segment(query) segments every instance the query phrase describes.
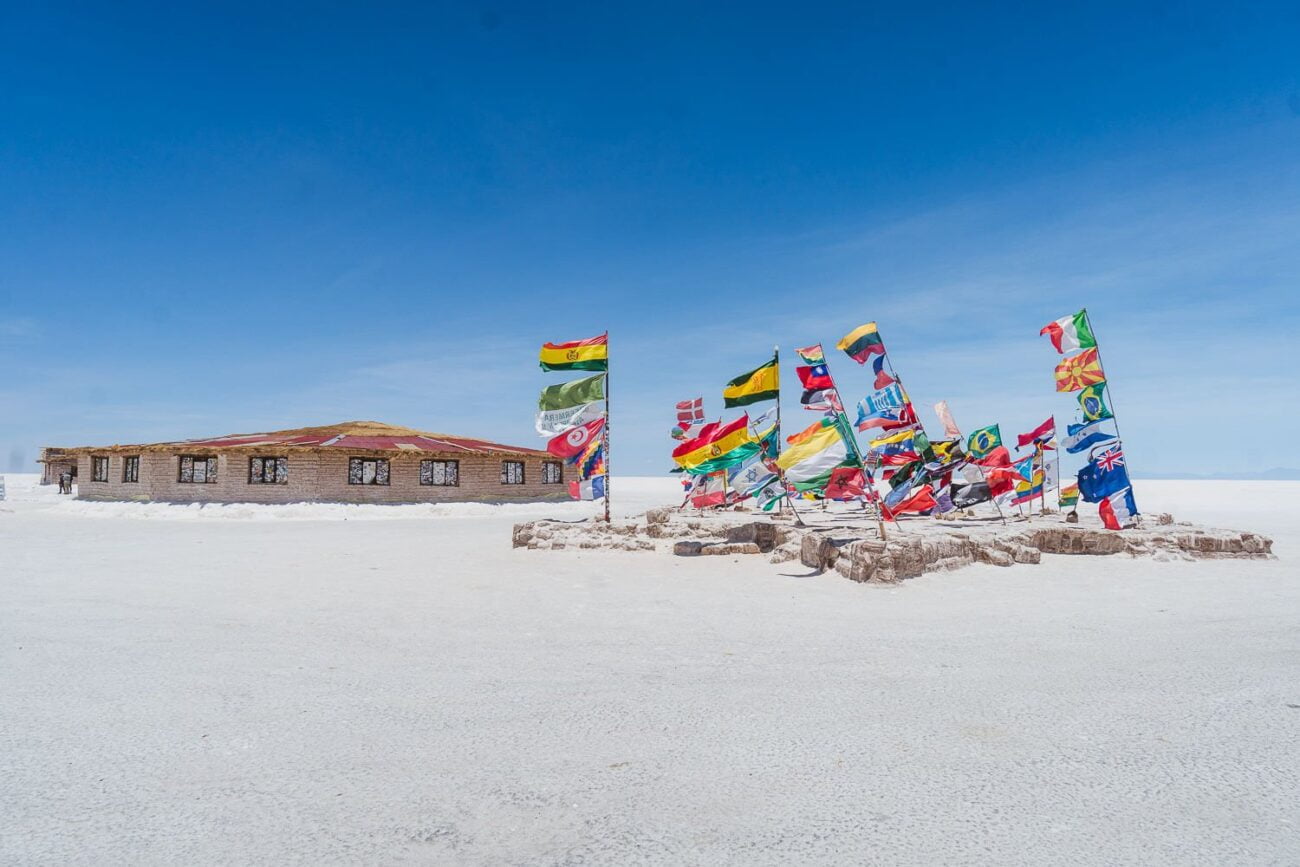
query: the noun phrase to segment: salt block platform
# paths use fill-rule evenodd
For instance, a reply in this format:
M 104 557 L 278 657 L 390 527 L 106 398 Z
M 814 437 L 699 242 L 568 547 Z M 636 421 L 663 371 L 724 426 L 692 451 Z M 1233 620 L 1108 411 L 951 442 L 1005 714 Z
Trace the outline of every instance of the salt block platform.
M 1068 524 L 1061 514 L 1008 518 L 1007 522 L 987 517 L 908 517 L 886 526 L 886 539 L 880 539 L 876 524 L 859 512 L 840 510 L 804 512 L 801 526 L 793 517 L 732 510 L 698 515 L 665 508 L 651 510 L 633 520 L 564 522 L 545 520 L 516 524 L 513 533 L 513 547 L 537 550 L 595 549 L 669 553 L 681 556 L 760 555 L 775 563 L 797 560 L 816 571 L 834 570 L 851 581 L 893 583 L 930 572 L 948 570 L 978 563 L 1006 566 L 1039 563 L 1043 554 L 1146 557 L 1161 560 L 1225 559 L 1273 559 L 1271 538 L 1249 532 L 1209 528 L 1175 521 L 1169 514 L 1143 518 L 1138 526 L 1120 531 L 1107 530 L 1094 519 Z

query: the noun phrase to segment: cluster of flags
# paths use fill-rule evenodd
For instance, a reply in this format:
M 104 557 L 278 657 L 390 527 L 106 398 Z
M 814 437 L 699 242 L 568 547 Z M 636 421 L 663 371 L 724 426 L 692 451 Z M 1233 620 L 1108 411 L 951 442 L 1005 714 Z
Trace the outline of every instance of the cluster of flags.
M 1106 400 L 1107 380 L 1102 366 L 1097 342 L 1086 309 L 1049 323 L 1039 333 L 1048 336 L 1057 352 L 1065 357 L 1056 366 L 1054 375 L 1057 392 L 1077 392 L 1079 422 L 1067 425 L 1067 435 L 1060 443 L 1069 454 L 1087 453 L 1084 466 L 1078 471 L 1076 483 L 1060 490 L 1059 500 L 1062 507 L 1076 507 L 1079 500 L 1098 504 L 1099 515 L 1106 527 L 1117 530 L 1131 523 L 1138 515 L 1115 417 Z
M 608 333 L 588 339 L 563 343 L 544 343 L 540 349 L 539 364 L 543 371 L 590 371 L 592 375 L 546 387 L 540 393 L 535 430 L 548 439 L 546 450 L 572 467 L 577 478 L 568 482 L 570 497 L 585 500 L 605 499 L 606 519 L 608 519 L 608 466 L 609 438 L 607 411 L 608 381 Z
M 773 509 L 786 494 L 773 460 L 777 455 L 779 436 L 779 410 L 776 406 L 752 418 L 747 410 L 735 419 L 704 424 L 703 397 L 699 397 L 677 403 L 677 424 L 671 435 L 681 443 L 671 453 L 678 470 L 685 473 L 686 502 L 698 508 L 721 506 L 752 498 L 765 510 Z M 766 401 L 779 401 L 779 355 L 775 350 L 772 359 L 732 379 L 723 388 L 723 408 L 747 407 Z
M 1079 500 L 1097 504 L 1102 522 L 1114 530 L 1130 524 L 1138 514 L 1113 413 L 1107 403 L 1107 386 L 1097 344 L 1085 310 L 1042 328 L 1062 357 L 1054 372 L 1057 392 L 1077 393 L 1079 417 L 1059 440 L 1055 416 L 1015 438 L 1017 452 L 1030 451 L 1013 458 L 997 423 L 963 434 L 945 401 L 933 405 L 943 438 L 931 441 L 890 359 L 876 322 L 850 330 L 835 346 L 863 367 L 870 365 L 870 389 L 856 404 L 852 423 L 820 343 L 796 350 L 801 407 L 820 414 L 816 421 L 780 442 L 780 354 L 727 382 L 722 389 L 723 409 L 743 409 L 738 417 L 707 422 L 703 396 L 676 403 L 672 458 L 683 476 L 687 502 L 701 508 L 725 505 L 752 498 L 765 510 L 794 499 L 853 500 L 878 506 L 882 518 L 892 520 L 905 513 L 943 514 L 985 503 L 1024 506 L 1056 487 L 1061 507 L 1076 507 Z M 605 499 L 608 514 L 608 337 L 542 346 L 539 363 L 545 371 L 588 371 L 591 375 L 544 388 L 539 399 L 537 431 L 548 438 L 547 450 L 576 468 L 570 494 L 580 499 Z M 1088 454 L 1074 484 L 1060 487 L 1057 454 Z M 770 400 L 777 403 L 761 413 L 749 408 Z M 870 436 L 865 448 L 859 445 L 857 432 Z

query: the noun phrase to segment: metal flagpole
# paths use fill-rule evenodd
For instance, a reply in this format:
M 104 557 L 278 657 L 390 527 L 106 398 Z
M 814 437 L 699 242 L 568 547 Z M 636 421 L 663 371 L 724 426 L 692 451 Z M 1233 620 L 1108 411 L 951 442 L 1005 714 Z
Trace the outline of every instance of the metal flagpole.
M 612 464 L 610 450 L 610 391 L 608 331 L 606 331 L 606 351 L 607 355 L 605 377 L 605 419 L 603 443 L 605 468 L 604 501 L 604 521 L 608 524 L 610 520 L 610 505 L 612 470 Z
M 774 360 L 776 364 L 777 382 L 775 447 L 777 454 L 771 459 L 775 462 L 779 458 L 782 438 L 779 353 L 779 345 L 774 345 Z M 784 470 L 777 464 L 778 480 L 782 487 L 785 502 L 788 503 L 797 525 L 803 526 L 804 524 L 786 485 L 784 477 Z M 782 502 L 778 500 L 778 510 L 782 509 Z
M 1082 311 L 1093 339 L 1099 365 L 1102 369 L 1103 375 L 1105 375 L 1106 369 L 1100 350 L 1100 344 L 1096 336 L 1096 332 L 1092 325 L 1090 315 L 1085 306 Z M 1114 410 L 1113 390 L 1109 386 L 1108 378 L 1103 380 L 1107 383 L 1106 391 L 1110 392 L 1111 406 L 1111 419 L 1115 426 L 1117 444 L 1123 452 L 1123 442 L 1118 421 L 1117 414 Z M 1130 483 L 1128 488 L 1132 489 L 1131 476 L 1125 469 Z M 1126 454 L 1124 458 L 1126 462 L 1128 458 Z
M 860 450 L 852 424 L 849 422 L 843 399 L 825 358 L 823 349 L 822 356 L 828 379 L 832 382 L 831 388 L 840 408 L 834 412 L 841 427 L 840 432 L 858 465 L 863 475 L 864 482 L 869 484 L 877 503 L 877 517 L 879 539 L 886 540 L 886 535 L 883 520 L 883 500 L 875 483 L 874 477 L 868 469 L 864 458 Z M 867 508 L 864 502 L 863 509 Z

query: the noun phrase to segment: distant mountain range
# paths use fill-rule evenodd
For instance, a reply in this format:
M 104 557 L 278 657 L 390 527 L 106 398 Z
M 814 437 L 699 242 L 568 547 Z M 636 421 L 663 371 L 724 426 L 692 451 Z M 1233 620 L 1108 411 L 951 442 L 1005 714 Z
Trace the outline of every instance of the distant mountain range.
M 1290 468 L 1273 468 L 1253 473 L 1214 473 L 1208 474 L 1160 472 L 1146 474 L 1138 473 L 1132 474 L 1136 478 L 1175 480 L 1230 480 L 1253 481 L 1300 481 L 1300 469 Z

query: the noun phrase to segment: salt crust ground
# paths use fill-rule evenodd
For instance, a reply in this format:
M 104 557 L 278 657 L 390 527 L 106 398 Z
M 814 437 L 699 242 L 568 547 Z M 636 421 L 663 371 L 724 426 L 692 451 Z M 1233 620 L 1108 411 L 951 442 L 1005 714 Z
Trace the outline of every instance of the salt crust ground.
M 1300 861 L 1300 483 L 1139 482 L 1139 503 L 1148 511 L 1273 535 L 1278 561 L 1174 562 L 1045 556 L 1040 567 L 978 567 L 917 578 L 898 588 L 871 587 L 752 557 L 677 558 L 597 552 L 511 550 L 511 524 L 524 518 L 590 515 L 592 505 L 481 507 L 171 507 L 73 503 L 12 475 L 0 515 L 0 863 L 495 863 L 1274 864 Z M 675 498 L 672 480 L 614 480 L 624 514 Z

